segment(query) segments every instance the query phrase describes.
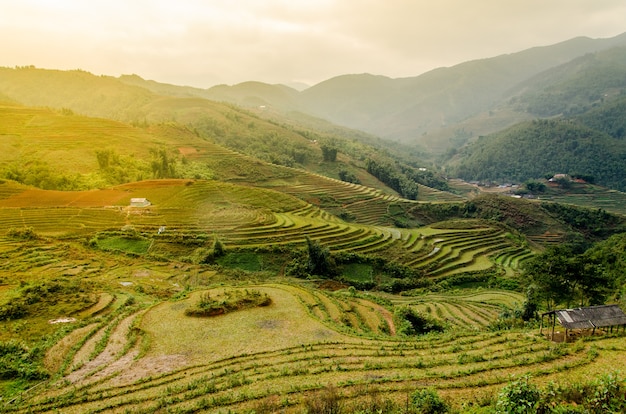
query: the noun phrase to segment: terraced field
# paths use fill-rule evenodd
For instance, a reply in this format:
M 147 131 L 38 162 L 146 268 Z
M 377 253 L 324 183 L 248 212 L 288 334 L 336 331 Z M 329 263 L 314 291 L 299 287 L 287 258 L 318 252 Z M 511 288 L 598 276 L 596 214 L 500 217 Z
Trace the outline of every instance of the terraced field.
M 530 250 L 516 245 L 504 230 L 477 223 L 470 229 L 452 230 L 429 227 L 414 229 L 402 229 L 345 222 L 315 206 L 280 192 L 221 182 L 182 180 L 160 180 L 129 184 L 102 191 L 72 192 L 47 191 L 24 188 L 17 191 L 9 184 L 0 185 L 7 188 L 5 198 L 0 199 L 0 222 L 5 230 L 32 227 L 38 235 L 60 237 L 88 237 L 98 232 L 131 228 L 153 240 L 152 248 L 165 252 L 168 242 L 179 254 L 188 255 L 193 247 L 174 247 L 184 239 L 196 235 L 216 234 L 227 248 L 254 248 L 264 246 L 290 245 L 303 246 L 308 238 L 318 241 L 334 252 L 351 252 L 373 255 L 393 255 L 398 262 L 417 269 L 434 278 L 442 278 L 459 272 L 488 269 L 495 265 L 489 256 L 498 256 L 500 265 L 514 270 L 520 261 L 531 254 Z M 371 206 L 386 197 L 359 186 L 349 185 L 353 190 L 361 195 L 361 200 L 352 204 L 364 208 L 363 221 L 375 222 L 381 213 L 363 207 L 366 203 Z M 127 207 L 131 197 L 146 197 L 152 202 L 151 206 L 143 208 Z M 347 201 L 353 199 L 355 195 L 345 195 Z M 35 203 L 41 207 L 30 207 Z M 399 199 L 389 198 L 396 203 Z
M 389 298 L 394 305 L 409 305 L 423 313 L 441 321 L 453 329 L 472 330 L 485 330 L 495 320 L 504 309 L 520 309 L 524 300 L 523 295 L 508 291 L 490 291 L 488 292 L 478 292 L 467 294 L 431 294 L 423 295 L 418 298 L 395 296 Z
M 409 206 L 413 205 L 416 201 L 407 200 L 369 187 L 345 182 L 298 169 L 274 165 L 268 166 L 244 155 L 212 143 L 203 143 L 202 147 L 191 147 L 185 148 L 186 155 L 191 159 L 211 165 L 216 171 L 223 170 L 232 170 L 230 177 L 246 177 L 260 187 L 272 189 L 291 195 L 336 214 L 346 212 L 354 216 L 354 222 L 373 225 L 378 224 L 388 225 L 390 222 L 387 216 L 390 204 L 397 204 Z M 451 193 L 438 190 L 420 185 L 418 198 L 417 202 L 463 202 L 463 198 Z M 271 167 L 273 179 L 259 180 L 259 178 L 269 175 L 260 171 Z
M 54 350 L 63 354 L 59 377 L 4 405 L 4 412 L 122 413 L 260 411 L 302 412 L 305 402 L 330 385 L 344 404 L 355 406 L 367 402 L 375 392 L 401 404 L 414 389 L 432 385 L 456 407 L 487 399 L 512 377 L 530 373 L 540 382 L 574 380 L 624 363 L 624 338 L 604 336 L 573 344 L 553 344 L 530 332 L 481 332 L 457 329 L 455 333 L 411 339 L 382 335 L 364 327 L 380 321 L 379 308 L 371 302 L 323 294 L 301 287 L 285 285 L 263 285 L 254 287 L 271 296 L 272 306 L 204 319 L 184 316 L 184 310 L 195 301 L 195 296 L 176 302 L 165 302 L 147 309 L 121 305 L 71 334 L 63 346 Z M 467 324 L 484 316 L 475 308 L 469 308 L 469 302 L 497 302 L 496 295 L 465 297 L 465 309 L 473 309 L 466 319 Z M 359 320 L 357 331 L 352 331 L 355 320 Z M 351 312 L 361 315 L 352 319 Z M 338 329 L 342 320 L 345 328 Z
M 622 215 L 626 214 L 626 193 L 621 192 L 591 185 L 585 185 L 575 184 L 573 189 L 564 194 L 553 194 L 542 198 L 552 201 L 566 204 L 570 204 L 595 209 L 601 208 L 609 212 Z

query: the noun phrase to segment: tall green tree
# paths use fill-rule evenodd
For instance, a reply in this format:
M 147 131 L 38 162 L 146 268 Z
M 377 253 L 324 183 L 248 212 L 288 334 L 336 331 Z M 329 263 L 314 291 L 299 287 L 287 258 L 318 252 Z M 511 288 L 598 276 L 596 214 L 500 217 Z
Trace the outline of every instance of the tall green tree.
M 323 160 L 329 162 L 335 162 L 337 158 L 337 153 L 338 151 L 336 147 L 329 145 L 324 144 L 320 147 L 322 151 Z
M 308 236 L 306 239 L 307 244 L 308 256 L 307 270 L 311 275 L 330 276 L 334 273 L 334 264 L 331 257 L 329 249 L 327 247 L 323 246 L 316 240 L 311 240 Z
M 580 254 L 570 245 L 562 245 L 550 248 L 528 261 L 524 269 L 524 276 L 528 285 L 536 285 L 537 299 L 543 300 L 547 309 L 553 309 L 558 305 L 564 305 L 568 307 L 575 305 L 582 306 L 603 304 L 608 295 L 616 288 L 616 277 L 606 270 L 598 256 L 597 250 L 589 250 Z
M 151 162 L 151 167 L 154 178 L 174 178 L 176 175 L 176 160 L 170 157 L 166 149 L 162 148 L 160 149 L 152 149 L 151 151 L 153 158 Z

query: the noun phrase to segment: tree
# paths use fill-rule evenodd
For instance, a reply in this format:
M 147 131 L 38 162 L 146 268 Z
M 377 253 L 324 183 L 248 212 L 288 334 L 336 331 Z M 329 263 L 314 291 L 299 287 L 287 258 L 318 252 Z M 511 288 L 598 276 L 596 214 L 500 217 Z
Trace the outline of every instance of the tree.
M 337 157 L 337 153 L 338 151 L 336 147 L 329 145 L 324 144 L 319 148 L 321 148 L 323 157 L 323 160 L 329 162 L 335 162 Z
M 428 316 L 408 306 L 404 305 L 395 309 L 394 316 L 396 320 L 398 333 L 409 336 L 426 334 L 430 332 L 442 332 L 446 329 L 438 320 Z
M 524 270 L 524 276 L 529 287 L 535 284 L 537 293 L 536 298 L 545 300 L 547 309 L 552 309 L 558 304 L 563 303 L 569 307 L 572 303 L 576 303 L 580 306 L 602 304 L 606 298 L 616 285 L 616 278 L 601 265 L 602 259 L 597 249 L 591 249 L 586 252 L 578 253 L 572 246 L 564 245 L 550 248 L 526 262 Z
M 531 180 L 530 180 L 524 183 L 527 190 L 532 193 L 541 193 L 545 192 L 546 188 L 546 186 L 543 182 Z
M 533 284 L 537 286 L 538 296 L 545 301 L 547 310 L 553 309 L 557 304 L 565 302 L 569 304 L 574 297 L 574 277 L 573 273 L 577 271 L 577 267 L 570 259 L 572 255 L 571 249 L 564 246 L 550 248 L 529 260 L 524 267 L 524 276 L 528 285 Z
M 151 167 L 154 178 L 172 178 L 176 176 L 175 160 L 169 157 L 167 150 L 162 148 L 160 149 L 152 149 L 151 151 L 153 158 L 151 162 Z
M 115 157 L 115 152 L 111 149 L 107 149 L 103 150 L 96 150 L 96 156 L 98 163 L 100 169 L 105 169 L 109 167 Z
M 526 288 L 526 299 L 524 302 L 521 316 L 523 321 L 529 321 L 537 318 L 538 301 L 537 286 L 532 284 Z
M 307 270 L 311 275 L 329 276 L 333 274 L 334 264 L 330 255 L 330 252 L 328 248 L 323 246 L 317 241 L 312 241 L 307 235 L 306 242 L 307 242 L 308 256 Z
M 358 177 L 353 173 L 349 171 L 341 169 L 338 173 L 339 179 L 345 182 L 347 182 L 357 184 L 361 184 L 361 183 Z
M 418 184 L 413 180 L 402 174 L 397 172 L 391 164 L 377 162 L 372 159 L 366 159 L 366 167 L 368 172 L 382 182 L 399 193 L 404 197 L 408 199 L 417 199 L 418 193 Z
M 224 255 L 225 253 L 225 249 L 223 244 L 216 235 L 214 238 L 213 248 L 212 249 L 214 258 L 215 257 L 220 257 Z

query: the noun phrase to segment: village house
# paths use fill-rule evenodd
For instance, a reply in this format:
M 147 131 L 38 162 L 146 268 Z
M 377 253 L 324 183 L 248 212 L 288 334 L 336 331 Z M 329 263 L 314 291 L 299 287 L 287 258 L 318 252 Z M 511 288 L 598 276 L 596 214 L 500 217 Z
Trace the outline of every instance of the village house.
M 146 198 L 131 198 L 130 202 L 130 206 L 133 207 L 146 207 L 151 205 L 151 202 Z

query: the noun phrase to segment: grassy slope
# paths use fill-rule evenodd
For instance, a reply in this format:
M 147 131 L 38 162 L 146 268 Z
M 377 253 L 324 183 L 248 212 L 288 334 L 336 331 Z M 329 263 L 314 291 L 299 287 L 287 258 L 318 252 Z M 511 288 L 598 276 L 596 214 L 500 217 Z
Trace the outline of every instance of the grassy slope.
M 0 92 L 14 100 L 30 106 L 42 106 L 73 111 L 85 115 L 108 118 L 143 126 L 174 122 L 188 127 L 201 137 L 269 162 L 314 170 L 337 177 L 337 171 L 318 170 L 322 157 L 321 150 L 314 140 L 343 140 L 344 130 L 319 134 L 312 127 L 288 125 L 282 121 L 264 119 L 259 115 L 228 104 L 214 102 L 201 97 L 178 93 L 174 96 L 158 95 L 143 87 L 127 84 L 112 77 L 98 77 L 83 71 L 60 71 L 29 68 L 12 69 L 0 67 Z M 363 177 L 367 185 L 390 191 L 385 185 L 369 176 L 365 170 L 360 153 L 377 150 L 366 147 L 348 158 L 345 153 L 337 163 L 344 169 L 354 172 Z M 353 142 L 352 147 L 363 146 Z
M 169 124 L 140 129 L 104 120 L 101 129 L 85 126 L 94 119 L 44 110 L 42 116 L 66 131 L 58 137 L 71 151 L 72 169 L 92 154 L 93 146 L 84 145 L 84 135 L 66 132 L 86 127 L 100 143 L 128 133 L 130 146 L 141 156 L 141 139 L 177 150 L 191 160 L 208 164 L 218 177 L 232 182 L 181 180 L 142 181 L 103 190 L 79 192 L 42 191 L 6 182 L 0 185 L 0 210 L 3 229 L 33 226 L 41 238 L 30 241 L 0 238 L 0 253 L 5 261 L 0 270 L 0 299 L 4 304 L 20 293 L 20 283 L 88 281 L 80 300 L 56 300 L 53 294 L 30 308 L 25 320 L 2 322 L 1 339 L 35 340 L 58 329 L 47 320 L 68 315 L 76 316 L 83 327 L 55 349 L 61 355 L 48 368 L 61 369 L 70 383 L 78 384 L 78 391 L 62 388 L 41 389 L 23 397 L 39 411 L 59 409 L 76 412 L 120 406 L 120 410 L 154 407 L 159 404 L 196 408 L 206 404 L 241 410 L 272 398 L 267 391 L 284 396 L 288 407 L 298 410 L 307 391 L 328 383 L 340 385 L 342 395 L 352 402 L 363 394 L 358 387 L 373 383 L 390 396 L 401 401 L 416 382 L 433 384 L 451 398 L 460 398 L 487 385 L 493 387 L 507 380 L 502 374 L 532 372 L 546 379 L 559 379 L 565 365 L 567 374 L 576 375 L 578 366 L 600 373 L 619 360 L 619 344 L 611 339 L 599 342 L 601 358 L 591 359 L 588 345 L 554 353 L 550 346 L 523 333 L 503 334 L 517 353 L 501 347 L 502 334 L 462 333 L 456 336 L 405 342 L 379 335 L 376 306 L 301 288 L 272 285 L 263 287 L 276 301 L 274 308 L 238 312 L 214 325 L 181 319 L 179 313 L 193 298 L 177 302 L 161 302 L 187 287 L 203 289 L 225 281 L 225 276 L 213 269 L 175 260 L 192 252 L 196 245 L 187 246 L 194 234 L 216 233 L 233 237 L 232 247 L 245 246 L 260 237 L 259 245 L 303 242 L 303 234 L 313 234 L 337 250 L 390 253 L 407 262 L 422 257 L 428 262 L 413 262 L 418 267 L 428 263 L 441 263 L 439 268 L 427 267 L 437 277 L 493 264 L 467 255 L 479 239 L 508 244 L 506 232 L 479 222 L 461 229 L 444 225 L 416 230 L 404 230 L 344 223 L 305 201 L 315 202 L 324 207 L 346 208 L 364 220 L 378 222 L 393 204 L 410 208 L 419 205 L 360 186 L 349 185 L 292 169 L 276 166 L 243 156 L 201 139 L 187 129 Z M 127 223 L 150 236 L 160 254 L 174 260 L 160 263 L 144 257 L 97 250 L 82 244 L 100 230 L 118 230 Z M 458 326 L 482 325 L 494 314 L 491 304 L 484 309 L 447 302 L 448 315 L 458 315 Z M 216 394 L 209 404 L 201 396 L 187 395 L 184 390 L 210 385 L 209 376 L 218 378 L 212 391 L 204 388 L 203 394 Z M 139 210 L 126 208 L 130 197 L 148 197 L 155 206 Z M 193 351 L 180 335 L 192 335 L 206 346 Z M 28 123 L 21 120 L 12 127 L 29 137 Z M 156 228 L 165 224 L 171 234 L 156 238 Z M 172 337 L 170 326 L 193 326 Z M 466 356 L 487 349 L 490 355 L 471 360 Z M 425 363 L 434 348 L 440 350 L 441 358 Z M 368 216 L 373 208 L 361 208 L 371 202 L 385 207 Z M 243 327 L 238 335 L 231 336 L 233 324 Z M 246 275 L 247 279 L 266 278 L 268 274 Z M 275 343 L 276 335 L 285 336 L 287 343 Z M 143 306 L 156 305 L 144 313 L 139 310 Z M 121 248 L 130 254 L 136 245 Z M 225 340 L 215 347 L 214 336 Z M 422 196 L 437 197 L 442 193 L 433 192 Z M 164 331 L 163 319 L 172 321 Z M 41 400 L 49 396 L 61 396 L 55 400 Z M 26 109 L 28 116 L 40 110 Z M 223 352 L 235 346 L 235 352 Z
M 417 384 L 433 386 L 458 409 L 462 403 L 488 401 L 510 377 L 531 373 L 538 383 L 583 381 L 589 376 L 608 372 L 624 363 L 623 337 L 597 337 L 587 342 L 563 345 L 546 342 L 534 333 L 521 331 L 485 332 L 480 327 L 480 322 L 494 312 L 493 304 L 518 302 L 520 297 L 509 293 L 485 291 L 462 295 L 434 295 L 424 298 L 431 308 L 446 312 L 448 321 L 456 320 L 454 333 L 413 339 L 367 333 L 353 329 L 363 317 L 356 301 L 342 294 L 322 294 L 307 287 L 274 283 L 219 287 L 213 289 L 256 289 L 271 296 L 272 305 L 205 319 L 184 316 L 184 310 L 197 300 L 198 292 L 176 301 L 155 302 L 145 291 L 152 285 L 153 293 L 171 290 L 195 269 L 190 267 L 174 271 L 166 265 L 146 264 L 132 258 L 118 259 L 112 267 L 104 264 L 113 257 L 94 253 L 91 267 L 101 262 L 90 278 L 109 286 L 131 280 L 135 285 L 115 288 L 114 299 L 105 294 L 90 307 L 74 314 L 84 326 L 58 344 L 49 355 L 48 368 L 59 367 L 62 380 L 44 384 L 3 407 L 5 412 L 65 412 L 145 410 L 150 413 L 166 406 L 171 410 L 233 410 L 260 409 L 261 405 L 300 413 L 308 395 L 329 384 L 335 385 L 344 404 L 366 403 L 374 391 L 401 404 Z M 206 283 L 220 282 L 216 274 L 205 274 Z M 406 304 L 408 297 L 391 297 L 392 301 Z M 68 253 L 61 257 L 68 264 L 76 260 Z M 129 293 L 135 296 L 136 305 L 129 304 L 126 299 Z M 374 308 L 378 305 L 361 300 L 359 305 Z
M 141 130 L 118 122 L 69 114 L 65 115 L 48 109 L 40 109 L 28 107 L 0 106 L 0 134 L 2 138 L 0 161 L 5 167 L 9 162 L 41 160 L 55 168 L 84 173 L 97 169 L 95 150 L 108 147 L 125 148 L 129 155 L 148 157 L 147 141 L 157 146 L 166 142 Z
M 597 183 L 616 189 L 624 189 L 624 179 L 621 166 L 625 149 L 623 140 L 624 132 L 623 114 L 626 64 L 626 48 L 620 47 L 585 55 L 539 74 L 511 90 L 511 99 L 497 111 L 491 112 L 486 121 L 509 113 L 509 124 L 532 117 L 559 119 L 563 121 L 550 123 L 522 122 L 499 133 L 492 131 L 492 135 L 480 139 L 459 152 L 461 162 L 454 171 L 458 175 L 468 179 L 510 181 L 522 181 L 556 172 L 589 174 L 595 177 Z M 466 140 L 473 141 L 481 134 L 479 118 L 467 122 L 464 129 L 458 128 L 459 142 Z M 453 159 L 452 166 L 460 161 Z

